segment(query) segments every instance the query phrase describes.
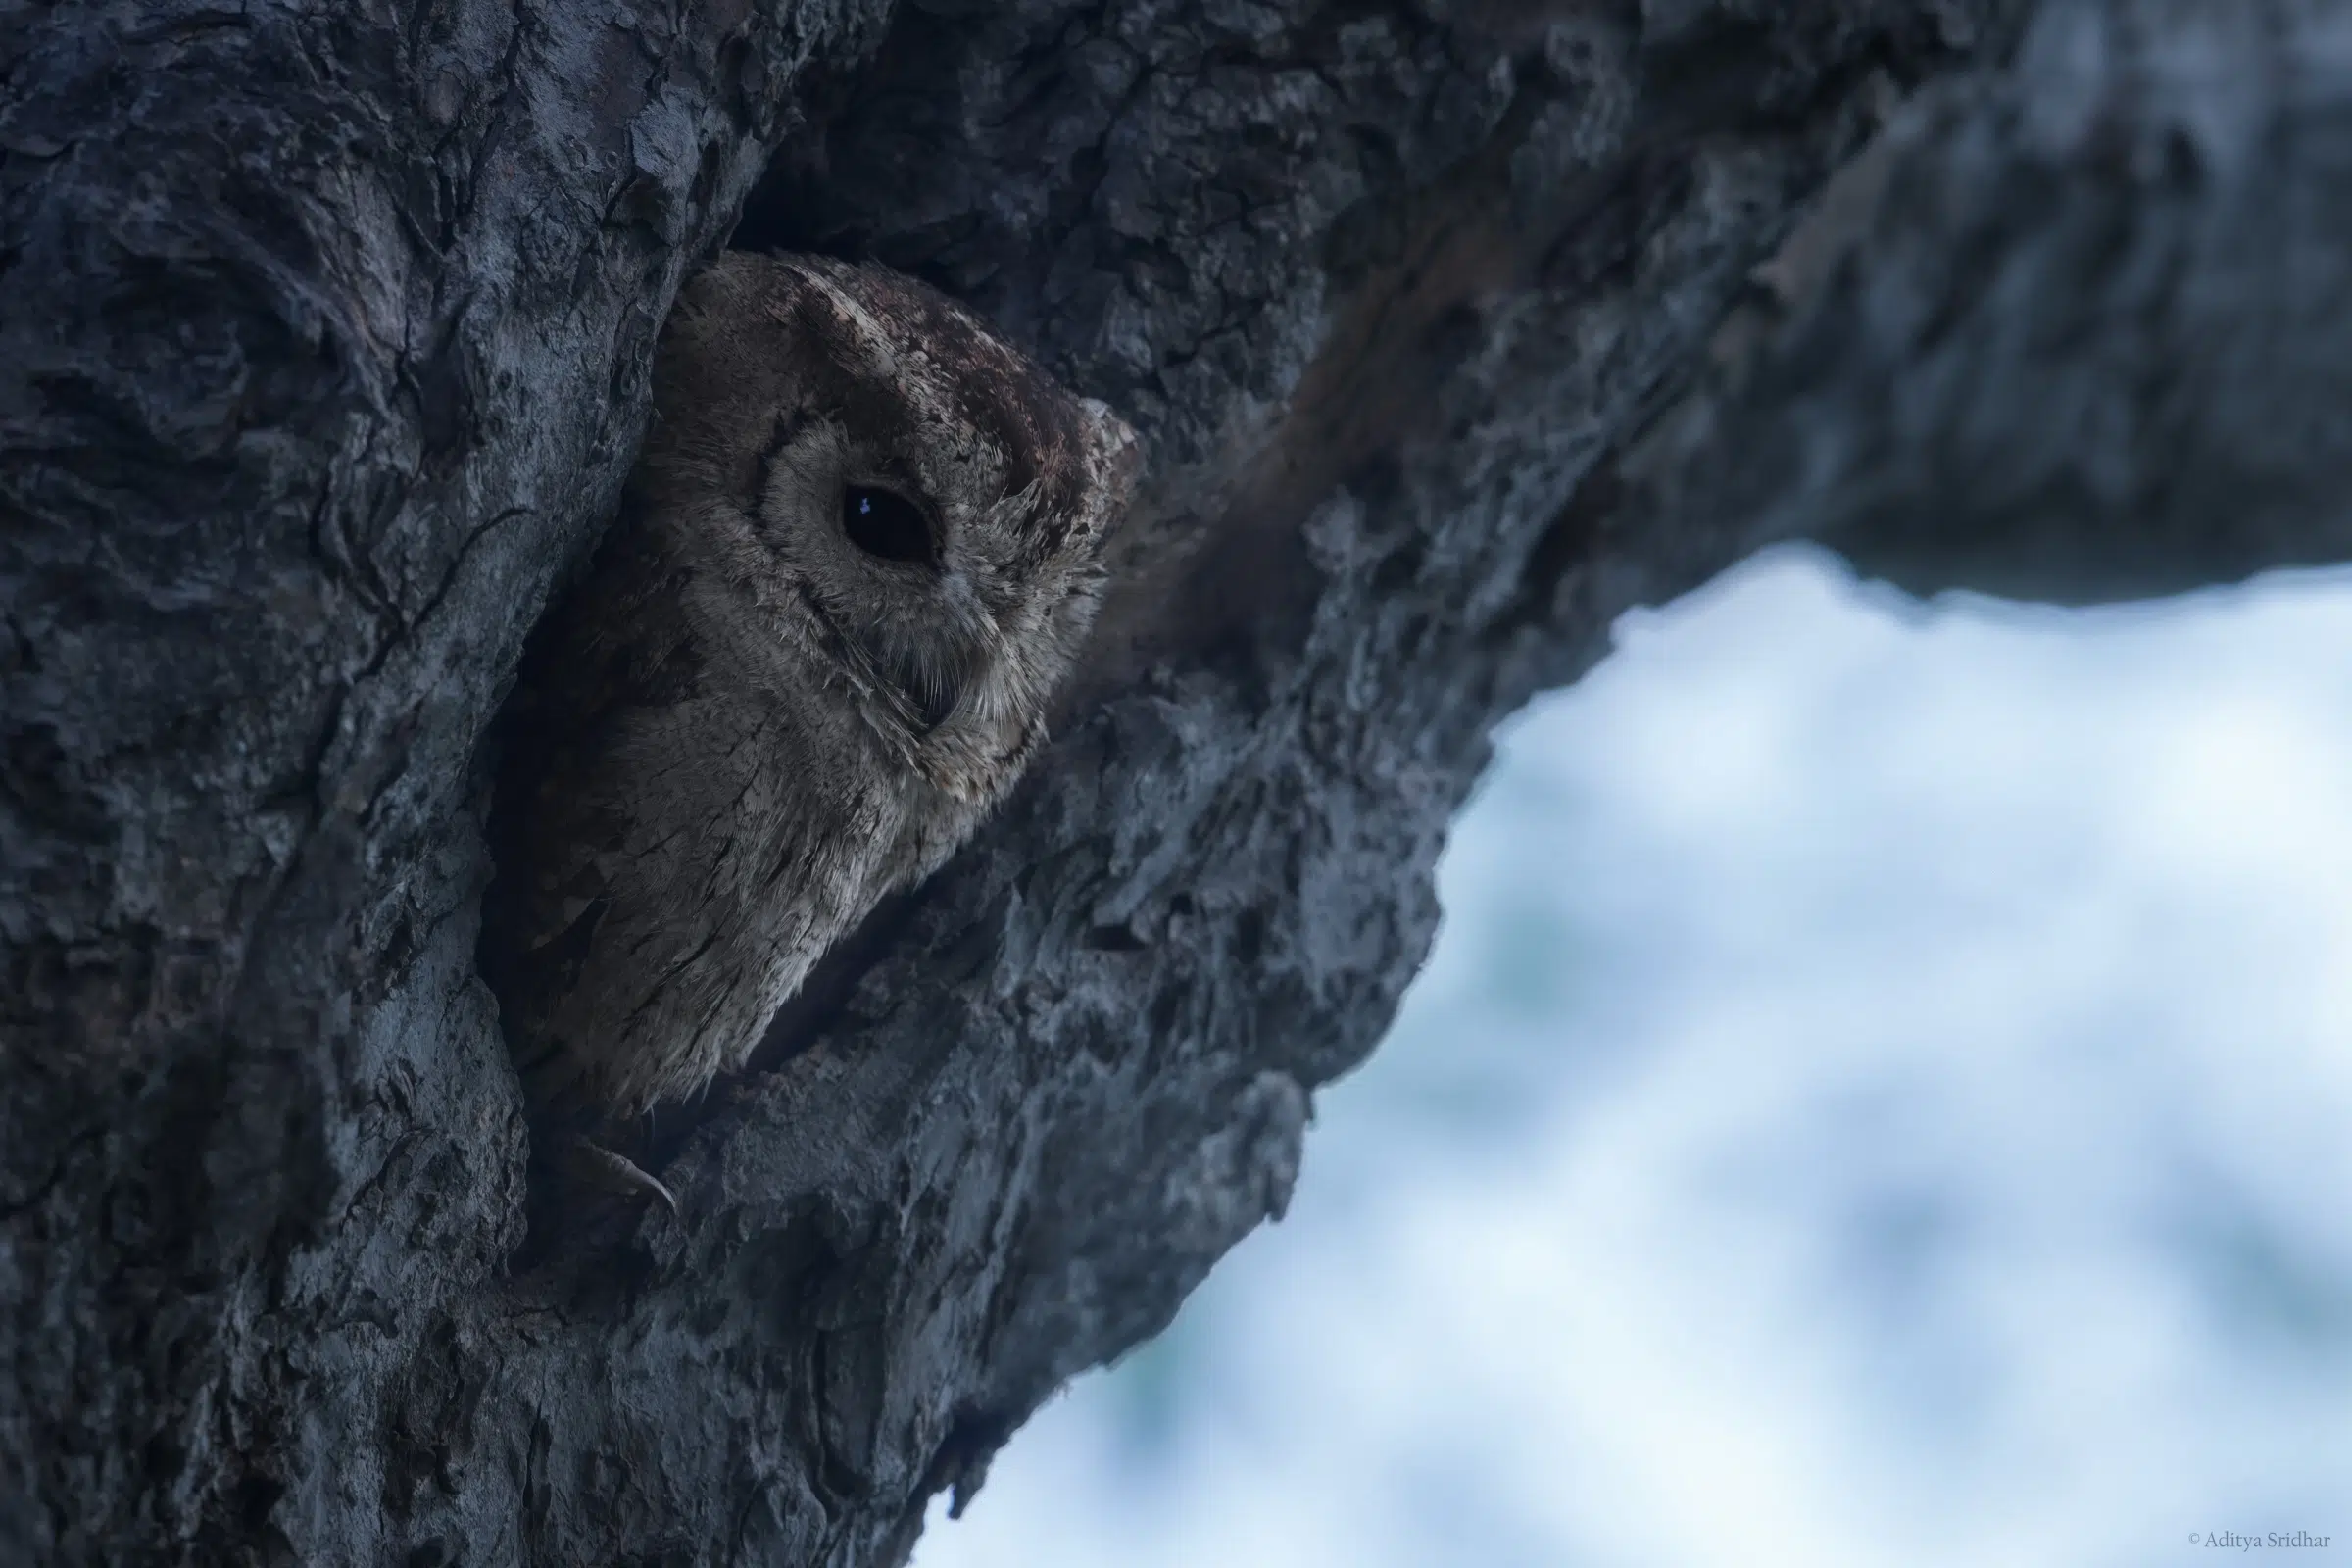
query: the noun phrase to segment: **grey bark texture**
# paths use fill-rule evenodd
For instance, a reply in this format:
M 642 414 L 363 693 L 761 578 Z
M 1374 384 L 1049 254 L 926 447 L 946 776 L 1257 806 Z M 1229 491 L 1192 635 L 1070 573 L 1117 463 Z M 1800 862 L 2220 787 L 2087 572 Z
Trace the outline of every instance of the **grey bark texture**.
M 714 0 L 714 4 L 0 3 L 0 1562 L 885 1564 L 905 1560 L 933 1493 L 961 1489 L 1053 1388 L 1154 1333 L 1229 1246 L 1285 1205 L 1316 1089 L 1370 1051 L 1436 927 L 1430 867 L 1500 715 L 1596 660 L 1618 612 L 1679 593 L 1772 539 L 1819 537 L 1898 582 L 2079 599 L 2156 592 L 2346 555 L 2352 454 L 2352 5 L 2179 0 L 1462 0 L 1441 3 Z M 778 1022 L 757 1067 L 656 1130 L 684 1219 L 630 1212 L 525 1242 L 527 1127 L 475 953 L 497 710 L 524 635 L 605 521 L 644 426 L 647 353 L 680 276 L 734 240 L 876 258 L 938 283 L 1143 431 L 1152 456 L 1100 644 L 1051 751 L 1010 807 L 945 872 L 869 922 Z

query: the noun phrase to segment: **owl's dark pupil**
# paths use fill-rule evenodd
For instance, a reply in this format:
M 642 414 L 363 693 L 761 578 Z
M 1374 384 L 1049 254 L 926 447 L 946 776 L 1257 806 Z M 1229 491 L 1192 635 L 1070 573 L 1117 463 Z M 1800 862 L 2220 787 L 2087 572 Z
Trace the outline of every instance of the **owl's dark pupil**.
M 928 518 L 914 503 L 894 492 L 880 488 L 852 485 L 844 489 L 843 525 L 845 535 L 856 546 L 873 557 L 894 562 L 930 564 L 936 561 L 936 548 Z

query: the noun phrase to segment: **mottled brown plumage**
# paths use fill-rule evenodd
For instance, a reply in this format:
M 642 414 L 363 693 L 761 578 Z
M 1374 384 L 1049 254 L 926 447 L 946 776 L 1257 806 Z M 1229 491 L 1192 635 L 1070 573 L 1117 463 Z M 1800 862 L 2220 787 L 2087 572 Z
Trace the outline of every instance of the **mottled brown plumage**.
M 1133 435 L 1104 406 L 1073 397 L 941 295 L 884 270 L 820 259 L 727 254 L 685 288 L 656 357 L 653 426 L 623 510 L 583 580 L 532 639 L 509 724 L 493 819 L 498 874 L 485 907 L 484 963 L 525 1078 L 540 1104 L 614 1119 L 686 1095 L 742 1063 L 818 956 L 885 895 L 934 870 L 1007 791 L 1038 745 L 1050 700 L 1080 650 L 1097 605 L 1102 538 L 1125 501 L 1136 461 Z

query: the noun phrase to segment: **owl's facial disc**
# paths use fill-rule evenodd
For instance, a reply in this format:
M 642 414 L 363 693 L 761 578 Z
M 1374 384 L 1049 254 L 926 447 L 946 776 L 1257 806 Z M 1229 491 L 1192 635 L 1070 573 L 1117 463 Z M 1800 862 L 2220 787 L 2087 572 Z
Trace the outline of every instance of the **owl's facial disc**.
M 803 412 L 780 421 L 767 453 L 753 503 L 760 536 L 797 584 L 797 598 L 831 652 L 827 657 L 852 671 L 871 718 L 912 742 L 930 734 L 955 715 L 981 662 L 962 602 L 968 594 L 952 568 L 947 510 L 887 441 L 856 432 L 840 419 Z
M 748 489 L 744 561 L 773 571 L 768 602 L 792 620 L 796 647 L 810 635 L 814 701 L 850 701 L 895 753 L 929 774 L 980 790 L 1030 742 L 1046 700 L 1083 645 L 1098 588 L 1101 531 L 1127 492 L 1134 439 L 1104 407 L 1073 399 L 955 305 L 895 274 L 816 258 L 736 260 L 696 286 L 716 297 L 761 273 L 774 273 L 750 340 L 715 315 L 690 315 L 666 365 L 703 370 L 690 349 L 710 357 L 709 392 L 757 455 L 722 470 L 683 427 L 649 459 L 656 473 L 677 472 L 682 487 L 696 462 Z
M 894 628 L 876 625 L 859 642 L 880 672 L 911 706 L 918 733 L 929 733 L 954 714 L 971 675 L 969 654 L 942 603 L 936 623 L 923 635 L 891 634 Z M 931 507 L 888 486 L 850 483 L 843 485 L 840 517 L 842 533 L 850 544 L 877 563 L 918 569 L 936 578 L 943 566 L 940 530 Z

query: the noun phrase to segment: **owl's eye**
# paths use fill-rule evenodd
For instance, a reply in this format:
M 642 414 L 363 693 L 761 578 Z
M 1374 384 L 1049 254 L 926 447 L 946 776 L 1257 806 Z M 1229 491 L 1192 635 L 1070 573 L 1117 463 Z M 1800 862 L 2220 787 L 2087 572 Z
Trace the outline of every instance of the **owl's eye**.
M 913 502 L 890 490 L 851 484 L 843 491 L 842 521 L 844 534 L 853 544 L 869 555 L 885 561 L 929 565 L 937 564 L 937 548 L 928 517 Z

